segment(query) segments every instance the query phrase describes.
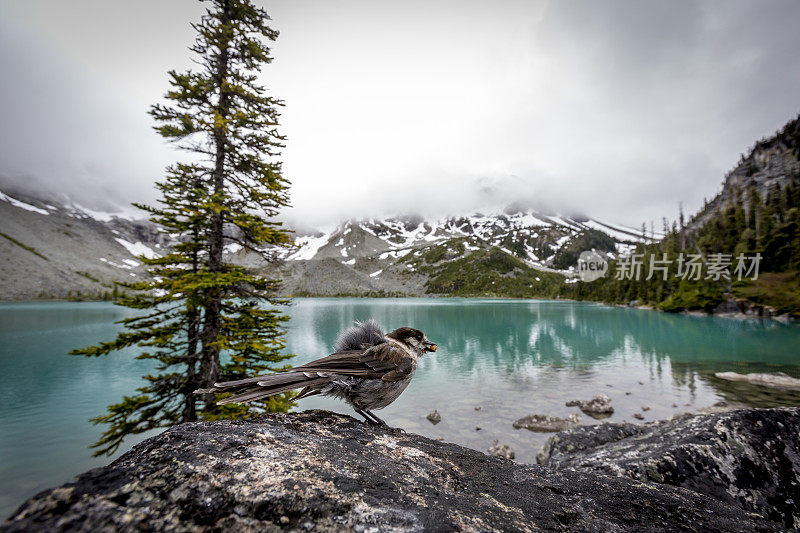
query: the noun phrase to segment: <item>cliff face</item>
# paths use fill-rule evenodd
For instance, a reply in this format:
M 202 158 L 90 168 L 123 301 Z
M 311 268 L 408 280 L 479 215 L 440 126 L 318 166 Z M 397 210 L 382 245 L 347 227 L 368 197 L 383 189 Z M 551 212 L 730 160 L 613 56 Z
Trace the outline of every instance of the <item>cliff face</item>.
M 752 188 L 764 199 L 777 187 L 785 188 L 788 184 L 800 184 L 800 116 L 786 124 L 783 129 L 771 137 L 756 142 L 747 155 L 742 157 L 738 164 L 724 178 L 722 189 L 686 226 L 686 232 L 691 235 L 712 218 L 720 213 L 727 207 L 743 201 L 746 192 Z M 746 200 L 743 207 L 748 208 Z
M 576 471 L 559 471 L 536 465 L 526 465 L 422 437 L 370 427 L 349 417 L 318 411 L 273 415 L 250 421 L 182 424 L 144 442 L 108 466 L 85 473 L 64 486 L 42 492 L 25 503 L 0 527 L 1 531 L 53 530 L 120 531 L 273 531 L 281 528 L 310 531 L 420 531 L 424 530 L 511 531 L 554 530 L 591 531 L 689 530 L 762 531 L 776 530 L 775 524 L 714 498 L 679 488 Z

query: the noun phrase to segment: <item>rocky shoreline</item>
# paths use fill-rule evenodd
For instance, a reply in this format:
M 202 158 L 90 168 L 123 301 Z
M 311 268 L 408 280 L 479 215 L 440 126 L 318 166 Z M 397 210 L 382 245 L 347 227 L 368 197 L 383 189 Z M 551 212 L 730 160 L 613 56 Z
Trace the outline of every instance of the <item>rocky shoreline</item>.
M 710 316 L 743 320 L 755 319 L 760 320 L 774 320 L 781 323 L 794 324 L 800 323 L 800 319 L 786 314 L 778 314 L 775 309 L 768 306 L 763 306 L 746 302 L 734 301 L 733 300 L 724 302 L 718 306 L 711 312 L 707 312 L 698 310 L 677 312 L 668 314 L 708 317 Z M 633 301 L 626 304 L 613 304 L 602 302 L 595 302 L 603 305 L 607 305 L 613 307 L 628 308 L 645 311 L 654 311 L 664 313 L 668 313 L 652 306 L 639 304 L 638 301 Z
M 799 409 L 766 409 L 697 416 L 665 425 L 600 424 L 591 436 L 588 428 L 575 428 L 556 435 L 547 455 L 548 466 L 523 464 L 419 436 L 369 426 L 348 416 L 322 411 L 270 415 L 252 420 L 189 423 L 177 426 L 141 443 L 108 466 L 89 471 L 66 484 L 33 496 L 0 526 L 0 531 L 133 530 L 182 531 L 421 531 L 425 530 L 504 531 L 556 530 L 591 531 L 691 530 L 696 531 L 778 531 L 797 519 Z M 667 470 L 650 468 L 646 454 L 653 441 L 661 444 L 650 455 L 678 468 L 693 485 L 670 478 Z M 626 462 L 601 448 L 623 443 L 639 452 Z M 674 450 L 692 447 L 719 451 L 683 457 Z M 722 494 L 706 489 L 727 483 Z M 715 438 L 706 438 L 719 427 L 727 428 Z M 585 457 L 588 453 L 600 454 L 595 464 Z M 652 430 L 657 437 L 642 437 Z
M 773 409 L 745 409 L 701 415 L 684 414 L 669 420 L 638 425 L 627 423 L 606 423 L 593 426 L 583 426 L 565 431 L 551 437 L 537 456 L 537 462 L 554 468 L 619 476 L 641 481 L 677 486 L 710 496 L 737 506 L 745 511 L 758 513 L 789 529 L 800 529 L 800 408 L 777 408 Z

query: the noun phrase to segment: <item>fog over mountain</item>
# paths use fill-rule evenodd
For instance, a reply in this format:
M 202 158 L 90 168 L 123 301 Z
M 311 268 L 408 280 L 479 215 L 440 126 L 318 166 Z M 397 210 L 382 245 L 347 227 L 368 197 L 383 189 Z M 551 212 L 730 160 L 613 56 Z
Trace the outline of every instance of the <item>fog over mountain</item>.
M 722 177 L 756 139 L 770 134 L 798 112 L 800 4 L 791 0 L 767 2 L 533 2 L 529 1 L 341 2 L 275 0 L 264 3 L 281 35 L 274 47 L 275 63 L 264 71 L 263 83 L 286 102 L 280 130 L 288 136 L 283 168 L 293 183 L 292 210 L 285 215 L 295 224 L 317 226 L 347 218 L 400 213 L 467 213 L 515 202 L 566 214 L 582 214 L 634 226 L 666 216 L 675 218 L 680 200 L 691 213 L 717 192 Z M 3 141 L 0 145 L 0 187 L 45 190 L 102 211 L 155 197 L 152 185 L 167 163 L 179 156 L 156 137 L 146 112 L 167 88 L 167 70 L 191 67 L 186 47 L 203 6 L 191 1 L 121 3 L 1 0 L 0 25 L 0 83 Z

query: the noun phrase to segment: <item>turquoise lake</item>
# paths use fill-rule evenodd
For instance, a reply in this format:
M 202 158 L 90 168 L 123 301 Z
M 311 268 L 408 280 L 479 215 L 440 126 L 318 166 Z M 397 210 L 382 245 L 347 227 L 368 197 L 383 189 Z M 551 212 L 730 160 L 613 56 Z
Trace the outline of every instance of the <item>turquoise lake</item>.
M 563 404 L 570 399 L 589 399 L 600 392 L 611 396 L 615 412 L 608 420 L 640 422 L 632 417 L 640 412 L 647 422 L 687 411 L 695 412 L 720 400 L 742 402 L 755 407 L 800 405 L 800 395 L 718 380 L 713 372 L 781 371 L 800 378 L 800 327 L 768 321 L 678 315 L 561 301 L 465 299 L 363 299 L 312 298 L 296 300 L 286 311 L 291 317 L 287 339 L 296 364 L 329 354 L 339 332 L 359 320 L 374 318 L 388 330 L 407 325 L 423 330 L 440 350 L 423 358 L 413 382 L 399 400 L 378 414 L 393 426 L 485 451 L 496 439 L 513 447 L 520 462 L 535 462 L 535 454 L 550 435 L 512 429 L 513 420 L 534 413 L 562 416 L 580 412 Z M 5 517 L 28 496 L 112 459 L 92 457 L 87 445 L 96 440 L 103 429 L 90 423 L 89 418 L 104 413 L 105 406 L 133 392 L 153 363 L 135 360 L 133 350 L 93 359 L 65 355 L 69 350 L 112 338 L 120 328 L 115 322 L 133 312 L 107 303 L 56 303 L 0 303 L 0 515 Z M 355 415 L 344 403 L 322 398 L 302 399 L 297 409 L 324 408 Z M 443 419 L 435 426 L 424 417 L 435 408 Z M 120 454 L 147 436 L 132 437 Z M 583 415 L 584 425 L 600 422 Z

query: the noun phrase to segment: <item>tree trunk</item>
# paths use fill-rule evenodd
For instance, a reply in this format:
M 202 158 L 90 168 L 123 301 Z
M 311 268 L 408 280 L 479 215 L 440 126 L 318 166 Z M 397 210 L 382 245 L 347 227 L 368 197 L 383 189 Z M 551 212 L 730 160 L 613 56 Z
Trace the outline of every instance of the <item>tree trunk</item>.
M 205 315 L 202 335 L 201 378 L 203 387 L 211 387 L 218 379 L 220 363 L 219 359 L 220 351 L 217 343 L 220 333 L 222 300 L 224 295 L 220 288 L 215 287 L 210 290 L 205 306 Z M 224 242 L 223 233 L 226 213 L 221 209 L 217 209 L 212 212 L 211 225 L 208 243 L 209 247 L 208 268 L 212 274 L 222 272 L 224 267 L 222 259 Z M 215 159 L 215 166 L 213 174 L 213 203 L 218 204 L 224 192 L 226 141 L 227 136 L 224 124 L 216 124 L 214 129 Z M 224 83 L 228 76 L 228 50 L 227 43 L 221 43 L 216 68 L 216 82 L 219 93 L 219 99 L 215 110 L 223 120 L 228 118 L 229 97 L 224 87 Z M 215 396 L 209 393 L 205 400 L 205 410 L 212 411 L 215 407 Z M 225 0 L 223 8 L 223 24 L 229 23 L 230 3 Z
M 196 399 L 194 392 L 199 386 L 196 369 L 198 341 L 199 323 L 199 313 L 197 309 L 191 309 L 188 311 L 187 340 L 187 360 L 186 383 L 184 393 L 184 408 L 182 416 L 182 422 L 194 421 L 197 419 L 196 412 Z

